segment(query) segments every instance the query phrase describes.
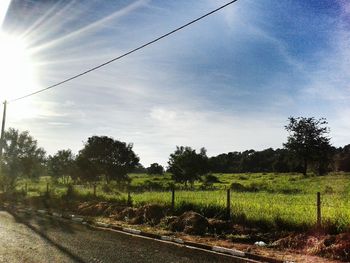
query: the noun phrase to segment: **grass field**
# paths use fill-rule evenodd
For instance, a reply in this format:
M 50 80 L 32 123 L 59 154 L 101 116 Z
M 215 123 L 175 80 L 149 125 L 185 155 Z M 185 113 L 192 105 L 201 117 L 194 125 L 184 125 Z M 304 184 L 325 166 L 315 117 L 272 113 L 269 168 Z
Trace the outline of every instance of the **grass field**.
M 231 210 L 233 220 L 239 223 L 250 225 L 259 225 L 267 228 L 276 227 L 280 229 L 303 229 L 312 227 L 316 222 L 316 193 L 321 192 L 322 212 L 322 219 L 324 224 L 330 227 L 332 231 L 339 232 L 344 231 L 350 224 L 350 206 L 349 202 L 350 192 L 350 174 L 339 173 L 320 177 L 304 177 L 299 174 L 269 174 L 256 173 L 252 174 L 216 174 L 220 181 L 211 186 L 211 190 L 203 189 L 201 183 L 197 183 L 193 186 L 193 190 L 175 190 L 175 211 L 179 212 L 190 209 L 195 210 L 211 217 L 221 217 L 225 214 L 226 200 L 226 190 L 234 183 L 231 193 Z M 145 185 L 149 187 L 155 187 L 158 191 L 145 191 L 131 192 L 133 204 L 138 205 L 149 203 L 171 204 L 171 191 L 159 191 L 160 187 L 167 188 L 171 182 L 170 175 L 158 176 L 151 176 L 144 174 L 131 174 L 132 181 L 131 185 L 136 189 Z M 107 187 L 101 183 L 97 188 L 97 194 L 100 199 L 109 200 L 116 200 L 121 199 L 126 200 L 127 194 L 117 190 L 115 183 Z M 37 182 L 27 182 L 28 195 L 38 195 L 46 192 L 46 183 L 50 181 L 50 177 L 43 177 Z M 51 193 L 60 196 L 66 192 L 66 186 L 49 184 Z M 75 186 L 75 190 L 82 196 L 87 195 L 91 196 L 92 188 L 87 186 Z M 19 190 L 25 186 L 23 181 L 19 185 Z

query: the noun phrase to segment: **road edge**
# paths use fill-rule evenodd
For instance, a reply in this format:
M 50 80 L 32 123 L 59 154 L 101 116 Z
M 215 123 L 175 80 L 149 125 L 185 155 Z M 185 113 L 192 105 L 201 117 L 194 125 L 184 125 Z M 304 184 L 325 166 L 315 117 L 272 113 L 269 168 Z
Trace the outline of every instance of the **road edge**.
M 129 227 L 125 227 L 115 224 L 109 224 L 97 221 L 95 222 L 88 221 L 85 217 L 68 213 L 63 213 L 51 212 L 43 209 L 35 210 L 28 208 L 18 207 L 14 205 L 2 205 L 1 207 L 5 210 L 11 213 L 16 213 L 35 214 L 38 216 L 47 216 L 58 219 L 62 219 L 71 221 L 75 223 L 81 224 L 91 228 L 103 231 L 116 231 L 121 233 L 153 239 L 185 246 L 189 248 L 193 248 L 211 252 L 230 256 L 239 259 L 243 260 L 243 262 L 253 262 L 280 263 L 294 263 L 294 261 L 286 261 L 259 255 L 234 249 L 225 248 L 225 247 L 207 245 L 207 244 L 183 240 L 172 236 L 168 236 L 156 234 L 135 229 Z

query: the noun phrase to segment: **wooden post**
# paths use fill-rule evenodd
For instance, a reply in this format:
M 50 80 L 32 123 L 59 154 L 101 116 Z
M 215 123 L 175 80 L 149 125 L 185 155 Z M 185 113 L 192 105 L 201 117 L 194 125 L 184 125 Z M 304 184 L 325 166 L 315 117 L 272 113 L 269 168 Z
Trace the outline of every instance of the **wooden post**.
M 49 194 L 49 183 L 47 181 L 46 189 L 46 193 Z
M 3 149 L 5 142 L 4 138 L 5 132 L 6 113 L 7 103 L 6 99 L 3 104 L 4 105 L 3 110 L 3 116 L 1 130 L 0 147 L 0 158 L 2 158 Z
M 226 216 L 229 221 L 231 218 L 231 203 L 230 199 L 231 199 L 230 189 L 231 188 L 227 189 L 227 198 L 226 202 L 227 200 L 226 211 Z
M 96 183 L 94 183 L 93 186 L 93 194 L 95 198 L 96 196 Z
M 321 220 L 321 197 L 320 192 L 317 192 L 317 227 L 321 227 L 321 223 L 322 225 Z
M 172 194 L 171 197 L 171 208 L 173 212 L 175 208 L 175 188 L 174 185 L 171 189 Z
M 128 188 L 127 204 L 128 206 L 132 206 L 132 202 L 131 197 L 130 188 Z

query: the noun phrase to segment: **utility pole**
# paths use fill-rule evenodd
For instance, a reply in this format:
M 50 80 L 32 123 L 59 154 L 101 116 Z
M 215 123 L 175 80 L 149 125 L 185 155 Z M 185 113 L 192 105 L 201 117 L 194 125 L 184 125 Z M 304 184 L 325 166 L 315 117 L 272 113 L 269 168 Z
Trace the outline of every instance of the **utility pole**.
M 0 158 L 2 158 L 3 149 L 4 143 L 5 124 L 6 120 L 6 112 L 7 102 L 6 100 L 2 103 L 4 104 L 3 109 L 3 115 L 1 131 L 0 148 Z

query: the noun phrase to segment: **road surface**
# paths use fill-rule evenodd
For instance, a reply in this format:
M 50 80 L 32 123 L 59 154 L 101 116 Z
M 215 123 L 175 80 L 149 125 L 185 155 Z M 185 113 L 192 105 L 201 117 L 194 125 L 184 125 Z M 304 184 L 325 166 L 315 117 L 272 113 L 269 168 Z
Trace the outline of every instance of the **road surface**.
M 74 223 L 62 221 L 48 217 L 29 216 L 24 214 L 16 217 L 5 211 L 0 211 L 0 262 L 24 262 L 28 263 L 53 262 L 80 262 L 103 263 L 107 262 L 136 263 L 160 262 L 169 263 L 173 262 L 190 263 L 198 262 L 202 263 L 211 262 L 245 262 L 241 260 L 238 261 L 231 257 L 207 252 L 201 250 L 191 249 L 181 246 L 159 241 L 116 232 L 102 231 L 89 229 L 85 226 Z

